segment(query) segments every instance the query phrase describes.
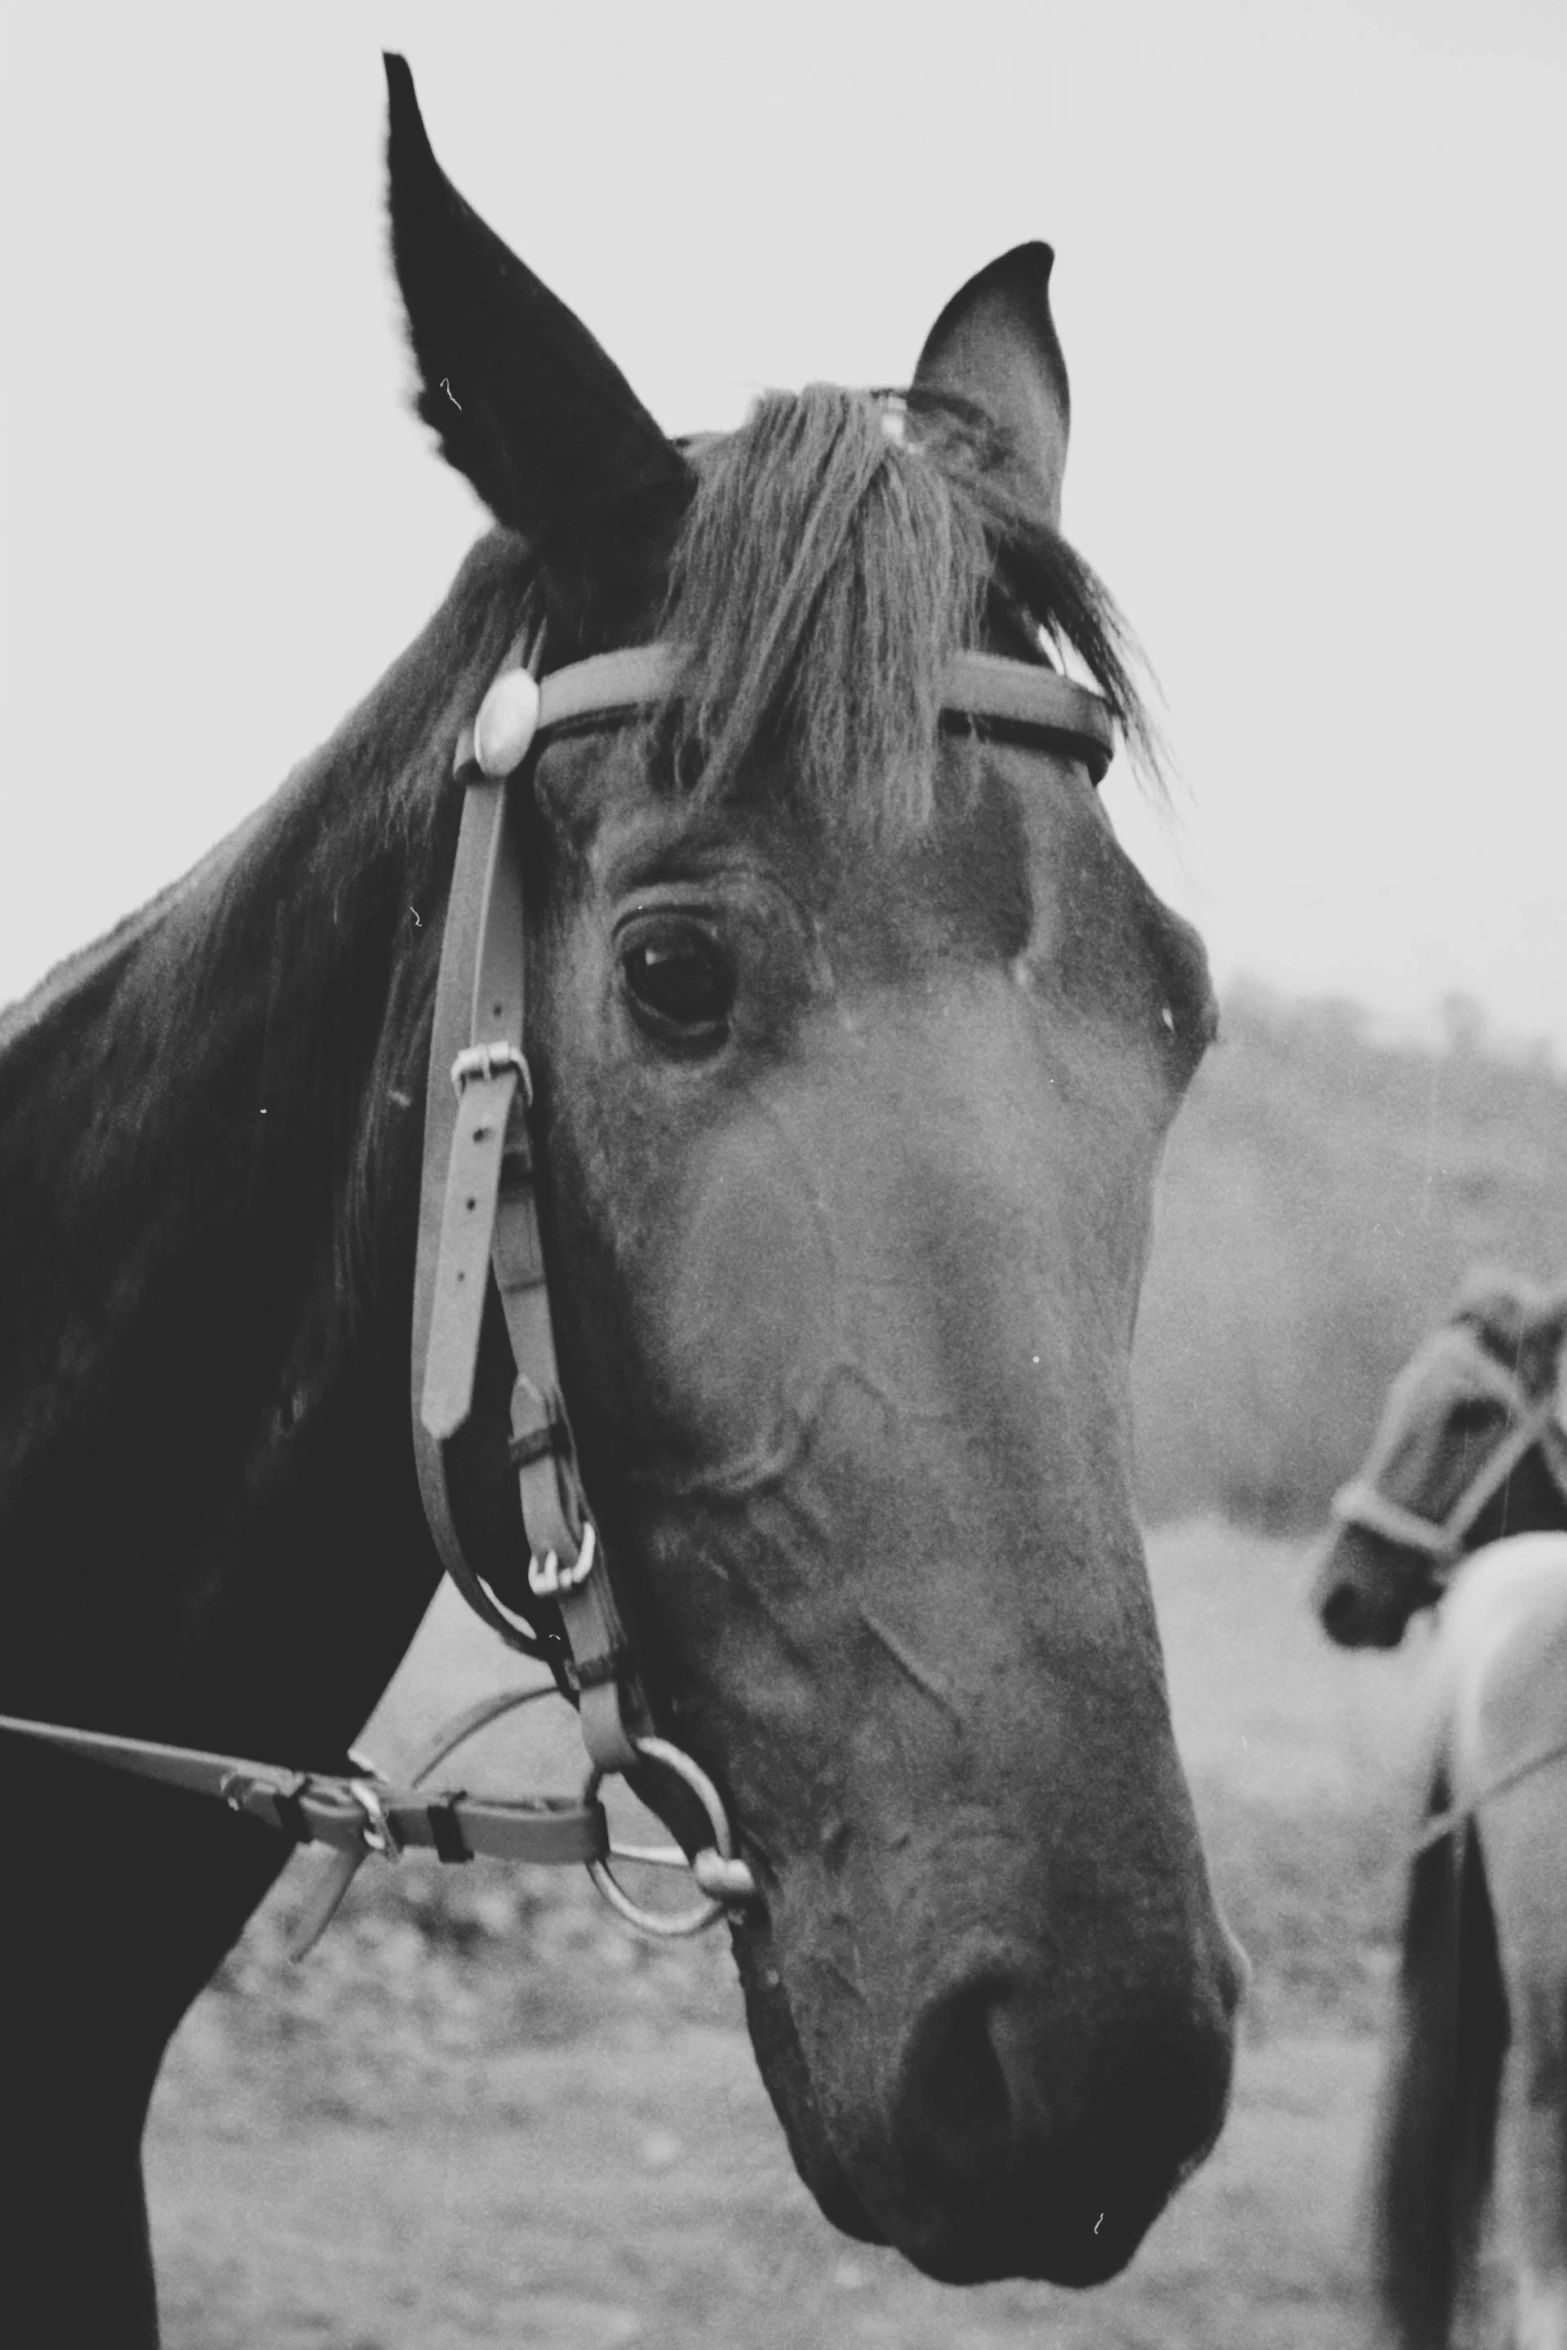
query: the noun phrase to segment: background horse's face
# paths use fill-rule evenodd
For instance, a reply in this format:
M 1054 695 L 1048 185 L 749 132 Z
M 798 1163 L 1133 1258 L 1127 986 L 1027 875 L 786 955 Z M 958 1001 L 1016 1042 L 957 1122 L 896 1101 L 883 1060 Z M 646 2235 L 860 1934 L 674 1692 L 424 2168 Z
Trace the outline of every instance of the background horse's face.
M 1512 1431 L 1530 1391 L 1465 1313 L 1426 1340 L 1394 1382 L 1375 1439 L 1357 1482 L 1372 1486 L 1384 1501 L 1439 1530 Z M 1353 1520 L 1336 1526 L 1316 1568 L 1310 1597 L 1324 1629 L 1341 1645 L 1391 1648 L 1400 1642 L 1412 1617 L 1442 1599 L 1450 1564 Z M 1509 1533 L 1560 1523 L 1560 1503 L 1544 1459 L 1533 1451 L 1523 1458 L 1464 1533 L 1464 1551 Z M 1521 1350 L 1509 1342 L 1506 1352 L 1517 1360 Z
M 894 858 L 814 840 L 763 801 L 698 819 L 645 788 L 632 743 L 552 748 L 536 782 L 553 833 L 536 997 L 562 1354 L 581 1451 L 661 1718 L 723 1781 L 764 1898 L 736 1938 L 761 2060 L 802 2167 L 832 2216 L 953 2278 L 1024 2272 L 1082 2281 L 1115 2270 L 1220 2124 L 1238 1965 L 1214 1911 L 1172 1736 L 1142 1552 L 1128 1497 L 1128 1358 L 1159 1142 L 1212 1023 L 1202 952 L 1122 858 L 1080 768 L 998 748 L 927 839 Z
M 1213 1026 L 1202 951 L 1121 856 L 1082 768 L 1034 749 L 939 742 L 937 681 L 949 649 L 985 638 L 1038 661 L 1040 623 L 1059 628 L 1136 727 L 1107 600 L 1055 531 L 1068 405 L 1043 246 L 1018 247 L 958 293 L 926 340 L 904 415 L 826 387 L 764 402 L 739 434 L 695 452 L 674 449 L 585 331 L 461 203 L 430 155 L 405 74 L 393 67 L 393 243 L 430 420 L 451 458 L 535 555 L 552 660 L 662 631 L 683 658 L 678 700 L 657 728 L 552 740 L 530 777 L 531 1026 L 548 1262 L 565 1388 L 584 1472 L 656 1721 L 718 1779 L 760 1892 L 736 1936 L 757 2052 L 801 2169 L 832 2218 L 954 2280 L 1017 2273 L 1082 2283 L 1114 2273 L 1221 2124 L 1242 1965 L 1216 1914 L 1170 1727 L 1156 1628 L 1129 1493 L 1129 1355 L 1160 1141 Z M 485 1472 L 505 1480 L 503 1381 Z

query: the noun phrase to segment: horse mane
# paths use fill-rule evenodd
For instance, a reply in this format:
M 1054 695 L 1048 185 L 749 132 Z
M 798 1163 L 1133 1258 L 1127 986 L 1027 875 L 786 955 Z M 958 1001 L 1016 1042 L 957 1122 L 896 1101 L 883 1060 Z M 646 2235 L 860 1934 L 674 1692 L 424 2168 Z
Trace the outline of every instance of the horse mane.
M 17 1212 L 0 1241 L 0 1282 L 25 1279 L 31 1227 L 23 1202 L 52 1217 L 78 1213 L 100 1235 L 166 1182 L 160 1156 L 180 1127 L 167 1098 L 230 1028 L 258 1106 L 251 1178 L 283 1183 L 300 1213 L 330 1217 L 342 1308 L 351 1318 L 363 1296 L 380 1217 L 381 1138 L 421 1079 L 419 1025 L 434 983 L 434 954 L 407 950 L 439 916 L 461 806 L 452 775 L 453 744 L 504 657 L 536 588 L 536 563 L 520 539 L 492 531 L 469 552 L 440 608 L 377 685 L 269 799 L 177 881 L 97 943 L 68 958 L 0 1019 L 0 1186 Z M 80 1104 L 45 1115 L 33 1105 L 77 1089 Z M 112 1170 L 111 1206 L 85 1204 Z
M 1041 637 L 1078 655 L 1100 689 L 1145 772 L 1158 776 L 1152 729 L 1131 675 L 1130 639 L 1106 589 L 1018 487 L 1005 436 L 971 403 L 915 391 L 901 399 L 821 384 L 763 397 L 739 431 L 692 446 L 695 492 L 674 552 L 660 632 L 684 648 L 680 701 L 668 722 L 675 783 L 699 804 L 729 795 L 752 766 L 787 775 L 792 802 L 815 821 L 885 840 L 922 832 L 934 811 L 941 675 L 951 653 L 1002 637 L 1026 657 L 1048 659 Z

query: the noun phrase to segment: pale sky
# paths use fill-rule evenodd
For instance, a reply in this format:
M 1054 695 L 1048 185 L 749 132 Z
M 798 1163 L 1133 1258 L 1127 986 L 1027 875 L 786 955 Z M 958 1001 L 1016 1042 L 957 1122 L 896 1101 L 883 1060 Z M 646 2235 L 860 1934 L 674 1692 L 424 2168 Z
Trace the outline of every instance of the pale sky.
M 5 62 L 7 769 L 0 795 L 0 1001 L 174 876 L 270 791 L 420 628 L 480 524 L 476 504 L 413 421 L 382 225 L 383 45 L 407 52 L 438 155 L 472 202 L 593 329 L 671 431 L 732 422 L 764 384 L 903 381 L 940 305 L 977 266 L 1026 236 L 1056 244 L 1056 308 L 1075 393 L 1065 524 L 1132 618 L 1160 680 L 1183 785 L 1174 826 L 1142 809 L 1124 777 L 1105 786 L 1118 823 L 1152 880 L 1202 926 L 1222 979 L 1246 970 L 1294 992 L 1351 994 L 1408 1023 L 1456 988 L 1481 997 L 1502 1029 L 1567 1044 L 1567 783 L 1561 687 L 1567 638 L 1567 11 L 1561 0 L 977 0 L 955 5 L 509 2 L 505 5 L 12 9 Z

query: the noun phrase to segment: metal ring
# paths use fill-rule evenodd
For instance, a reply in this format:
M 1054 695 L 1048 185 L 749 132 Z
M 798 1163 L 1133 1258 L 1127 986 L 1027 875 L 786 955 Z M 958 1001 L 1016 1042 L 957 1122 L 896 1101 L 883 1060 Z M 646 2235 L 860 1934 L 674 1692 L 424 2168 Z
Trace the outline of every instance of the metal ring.
M 587 1871 L 598 1892 L 618 1914 L 637 1929 L 657 1938 L 679 1938 L 695 1934 L 717 1920 L 732 1903 L 755 1897 L 755 1881 L 747 1864 L 734 1855 L 730 1824 L 718 1791 L 702 1768 L 681 1749 L 659 1736 L 634 1736 L 631 1743 L 640 1757 L 667 1767 L 690 1788 L 703 1805 L 713 1832 L 714 1844 L 699 1851 L 688 1864 L 680 1848 L 610 1847 L 610 1858 L 632 1859 L 658 1866 L 689 1865 L 705 1897 L 697 1908 L 667 1914 L 641 1907 L 617 1882 L 606 1859 L 587 1862 Z M 584 1804 L 592 1804 L 608 1771 L 595 1763 L 585 1784 Z

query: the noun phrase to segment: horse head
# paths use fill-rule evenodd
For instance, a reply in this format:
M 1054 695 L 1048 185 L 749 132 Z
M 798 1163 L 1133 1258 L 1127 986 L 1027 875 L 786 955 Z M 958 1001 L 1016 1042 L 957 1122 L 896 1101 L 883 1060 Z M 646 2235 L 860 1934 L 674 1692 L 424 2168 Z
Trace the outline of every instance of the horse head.
M 1127 728 L 1139 725 L 1107 597 L 1055 530 L 1068 399 L 1040 245 L 1005 255 L 947 306 L 900 401 L 829 389 L 767 398 L 732 436 L 671 444 L 595 342 L 455 194 L 431 154 L 405 69 L 390 62 L 392 240 L 428 422 L 491 511 L 544 630 L 544 668 L 659 638 L 679 651 L 679 691 L 649 719 L 552 735 L 525 779 L 530 1070 L 549 1281 L 575 1444 L 653 1716 L 721 1788 L 758 1891 L 732 1929 L 757 2055 L 801 2171 L 831 2219 L 953 2281 L 1019 2274 L 1085 2284 L 1117 2271 L 1221 2125 L 1242 1963 L 1216 1912 L 1175 1745 L 1130 1481 L 1129 1358 L 1161 1142 L 1215 1024 L 1203 952 L 1116 845 L 1080 751 L 942 721 L 942 664 L 967 648 L 1042 664 L 1045 637 L 1073 644 Z M 468 1533 L 504 1593 L 519 1535 L 506 1451 L 504 1339 L 489 1329 L 463 1455 Z
M 1335 1527 L 1315 1572 L 1311 1601 L 1328 1635 L 1345 1646 L 1397 1646 L 1412 1616 L 1440 1601 L 1452 1571 L 1468 1552 L 1507 1535 L 1555 1529 L 1567 1522 L 1567 1443 L 1561 1433 L 1560 1389 L 1567 1292 L 1545 1293 L 1507 1273 L 1483 1271 L 1467 1279 L 1446 1321 L 1424 1341 L 1393 1382 L 1378 1430 L 1362 1469 L 1334 1500 Z

